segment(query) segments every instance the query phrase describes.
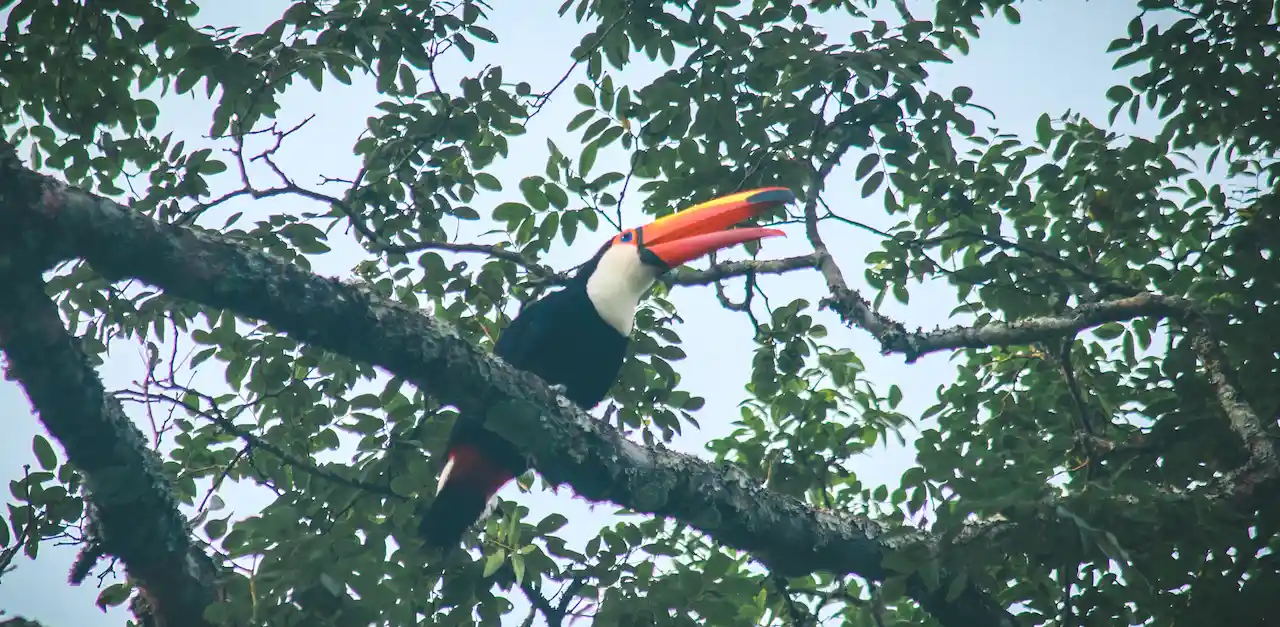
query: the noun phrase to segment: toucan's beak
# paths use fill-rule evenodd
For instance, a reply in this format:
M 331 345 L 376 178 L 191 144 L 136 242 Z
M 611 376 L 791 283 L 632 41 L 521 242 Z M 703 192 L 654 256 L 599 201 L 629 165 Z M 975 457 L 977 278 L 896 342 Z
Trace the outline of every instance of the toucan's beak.
M 640 228 L 640 242 L 645 250 L 658 258 L 670 269 L 717 250 L 745 242 L 772 236 L 786 236 L 781 230 L 765 228 L 751 228 L 731 229 L 734 225 L 795 200 L 795 196 L 791 190 L 781 187 L 771 187 L 751 190 L 717 198 L 662 218 Z

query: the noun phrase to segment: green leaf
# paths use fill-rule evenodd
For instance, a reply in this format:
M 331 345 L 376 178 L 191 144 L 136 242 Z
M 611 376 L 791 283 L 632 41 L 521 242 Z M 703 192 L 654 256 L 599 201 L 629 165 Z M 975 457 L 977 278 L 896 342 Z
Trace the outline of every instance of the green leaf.
M 577 84 L 574 89 L 574 95 L 577 101 L 584 106 L 593 107 L 595 106 L 595 101 L 594 94 L 591 87 L 585 84 Z
M 391 491 L 402 496 L 408 496 L 413 494 L 421 487 L 421 482 L 416 478 L 411 475 L 405 474 L 401 474 L 392 478 L 389 484 Z
M 569 200 L 567 195 L 563 188 L 553 183 L 546 183 L 543 190 L 550 204 L 557 209 L 564 209 L 567 207 Z
M 523 582 L 525 573 L 525 556 L 518 553 L 511 555 L 511 563 L 517 585 Z
M 33 438 L 32 449 L 41 468 L 45 470 L 53 470 L 57 465 L 57 457 L 55 452 L 48 440 L 42 436 L 37 434 Z
M 907 577 L 899 575 L 888 577 L 881 583 L 880 588 L 881 598 L 884 603 L 892 603 L 904 597 L 906 589 Z
M 861 198 L 867 198 L 874 194 L 883 182 L 885 177 L 884 171 L 875 171 L 864 183 L 861 190 Z
M 453 43 L 468 61 L 474 61 L 475 57 L 475 46 L 459 34 L 456 34 L 450 38 Z
M 1131 89 L 1125 86 L 1119 85 L 1111 87 L 1107 90 L 1106 95 L 1107 99 L 1120 104 L 1127 102 L 1132 98 L 1133 93 Z
M 589 142 L 584 147 L 579 159 L 579 175 L 584 177 L 589 173 L 595 162 L 598 150 L 598 145 L 594 142 Z
M 1192 178 L 1187 181 L 1188 188 L 1191 192 L 1193 200 L 1198 201 L 1207 198 L 1208 192 L 1204 185 L 1198 179 Z
M 1133 42 L 1140 42 L 1143 38 L 1143 29 L 1144 31 L 1141 15 L 1132 18 L 1127 27 L 1127 32 L 1129 39 Z
M 213 159 L 203 161 L 197 168 L 197 171 L 202 174 L 212 175 L 221 173 L 227 170 L 228 168 L 227 164 L 219 160 Z
M 482 577 L 487 578 L 493 575 L 501 567 L 505 560 L 506 556 L 506 550 L 499 548 L 493 553 L 487 556 L 484 565 Z
M 96 606 L 105 611 L 109 607 L 119 606 L 125 602 L 129 597 L 132 591 L 128 584 L 116 583 L 108 586 L 100 592 L 95 602 Z
M 1112 340 L 1121 336 L 1125 331 L 1124 325 L 1114 322 L 1101 325 L 1093 330 L 1094 336 L 1104 340 Z
M 733 562 L 728 556 L 719 551 L 714 551 L 702 566 L 702 574 L 705 579 L 713 581 L 721 578 L 727 573 Z
M 940 575 L 941 566 L 937 558 L 930 557 L 924 560 L 917 571 L 924 582 L 927 589 L 931 591 L 937 590 L 941 586 Z M 923 492 L 923 489 L 918 492 Z
M 493 175 L 481 172 L 475 175 L 476 184 L 481 188 L 492 191 L 501 191 L 502 187 L 500 181 Z
M 611 112 L 613 109 L 615 94 L 611 77 L 607 75 L 602 78 L 600 89 L 600 107 L 607 112 Z
M 605 131 L 613 122 L 608 118 L 602 118 L 595 121 L 583 131 L 582 141 L 588 141 Z
M 521 203 L 508 201 L 510 202 L 504 202 L 495 207 L 492 213 L 493 219 L 505 222 L 510 222 L 519 220 L 531 214 L 531 208 Z
M 624 131 L 620 126 L 611 126 L 600 135 L 596 142 L 602 147 L 610 145 L 623 135 Z
M 579 113 L 573 117 L 565 129 L 570 132 L 571 132 L 576 130 L 592 119 L 598 112 L 594 109 L 588 109 Z
M 561 220 L 561 230 L 566 244 L 572 245 L 576 237 L 579 221 L 577 212 L 565 212 Z
M 483 27 L 472 25 L 467 30 L 478 38 L 489 43 L 498 43 L 499 39 L 493 32 Z
M 542 188 L 542 179 L 537 177 L 527 177 L 519 184 L 522 194 L 530 207 L 535 211 L 544 211 L 548 209 L 550 205 L 549 201 Z
M 1047 113 L 1043 113 L 1037 120 L 1036 129 L 1036 139 L 1039 144 L 1047 149 L 1049 147 L 1054 135 L 1054 131 L 1050 117 Z
M 228 519 L 212 519 L 203 527 L 211 540 L 215 540 L 224 536 L 227 530 L 228 524 Z
M 864 156 L 859 162 L 856 168 L 855 175 L 856 180 L 860 180 L 867 176 L 880 161 L 879 154 L 872 152 Z
M 566 517 L 557 513 L 552 513 L 546 517 L 536 525 L 536 530 L 538 534 L 547 534 L 555 532 L 564 526 L 568 521 Z

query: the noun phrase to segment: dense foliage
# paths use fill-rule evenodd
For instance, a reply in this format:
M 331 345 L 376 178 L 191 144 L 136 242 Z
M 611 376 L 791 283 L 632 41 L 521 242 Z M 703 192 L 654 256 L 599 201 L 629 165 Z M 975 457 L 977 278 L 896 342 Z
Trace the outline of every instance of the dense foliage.
M 752 319 L 755 357 L 734 432 L 711 443 L 705 460 L 739 465 L 754 481 L 883 534 L 883 556 L 840 573 L 776 572 L 702 531 L 709 522 L 627 516 L 578 547 L 563 540 L 564 516 L 535 517 L 508 500 L 442 579 L 412 541 L 419 500 L 428 498 L 454 409 L 366 363 L 303 342 L 262 321 L 143 287 L 74 262 L 45 277 L 67 325 L 95 363 L 144 342 L 151 369 L 135 386 L 115 393 L 161 453 L 173 496 L 194 518 L 193 532 L 221 573 L 211 623 L 288 625 L 321 617 L 346 625 L 517 623 L 516 596 L 551 626 L 583 615 L 599 625 L 958 624 L 920 605 L 922 589 L 941 589 L 949 601 L 973 585 L 1028 625 L 1263 624 L 1279 592 L 1276 435 L 1280 410 L 1279 165 L 1280 4 L 1142 0 L 1125 35 L 1110 44 L 1118 67 L 1141 67 L 1136 78 L 1097 95 L 1115 104 L 1107 121 L 1052 109 L 1013 136 L 986 129 L 980 93 L 930 90 L 929 69 L 967 51 L 986 21 L 1020 19 L 1011 1 L 940 0 L 929 17 L 848 0 L 661 3 L 636 0 L 566 0 L 561 19 L 591 25 L 558 84 L 539 86 L 472 58 L 503 43 L 485 25 L 488 14 L 515 6 L 432 0 L 296 2 L 262 32 L 204 29 L 190 0 L 21 1 L 8 4 L 0 65 L 0 124 L 27 164 L 159 221 L 218 234 L 310 269 L 316 256 L 358 240 L 363 288 L 425 310 L 486 347 L 518 307 L 563 277 L 543 257 L 631 222 L 739 189 L 784 184 L 802 201 L 776 220 L 811 247 L 799 258 L 718 264 L 708 272 L 679 272 L 641 308 L 630 356 L 603 417 L 649 444 L 692 426 L 705 399 L 680 383 L 681 327 L 670 291 L 691 288 Z M 0 566 L 68 534 L 90 547 L 74 579 L 98 570 L 91 492 L 42 436 L 0 526 Z M 381 100 L 353 148 L 361 166 L 309 187 L 274 158 L 309 112 L 284 95 L 335 81 L 375 88 Z M 902 389 L 869 386 L 860 359 L 830 330 L 847 323 L 907 358 L 955 350 L 958 374 L 923 415 L 901 415 Z M 861 260 L 823 240 L 831 225 L 851 222 L 821 196 L 829 177 L 853 175 L 865 201 L 898 221 Z M 977 326 L 916 334 L 876 312 L 887 298 L 909 305 L 909 286 L 938 278 L 955 287 L 958 317 Z M 862 485 L 847 463 L 910 422 L 920 426 L 916 463 L 892 490 Z M 210 98 L 212 147 L 195 148 L 157 132 L 156 89 Z M 547 141 L 543 158 L 511 154 L 509 144 L 549 102 L 574 99 L 581 111 L 566 128 L 575 143 Z M 827 289 L 791 303 L 750 296 L 757 276 L 795 272 L 822 276 Z M 274 496 L 258 516 L 227 518 L 218 493 L 239 481 L 268 487 Z M 1154 112 L 1163 122 L 1157 136 L 1121 136 L 1114 123 Z M 124 582 L 104 589 L 100 602 L 118 606 L 135 591 Z M 852 32 L 814 25 L 844 13 Z M 461 81 L 441 80 L 443 64 L 464 68 Z M 495 175 L 496 166 L 525 168 L 518 179 Z M 154 591 L 134 608 L 164 606 Z

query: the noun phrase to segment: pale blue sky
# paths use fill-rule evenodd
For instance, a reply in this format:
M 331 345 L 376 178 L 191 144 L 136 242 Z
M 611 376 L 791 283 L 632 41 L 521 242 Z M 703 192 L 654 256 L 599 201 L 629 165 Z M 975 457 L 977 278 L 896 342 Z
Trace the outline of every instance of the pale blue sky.
M 1019 5 L 1024 22 L 1015 28 L 1000 18 L 988 21 L 968 57 L 956 57 L 952 66 L 932 66 L 929 87 L 945 94 L 961 83 L 975 89 L 974 101 L 996 111 L 1001 129 L 1029 136 L 1040 113 L 1060 114 L 1070 107 L 1104 124 L 1108 105 L 1103 93 L 1120 80 L 1105 49 L 1137 11 L 1133 2 L 1071 2 L 1059 0 Z M 699 454 L 706 441 L 727 433 L 748 376 L 750 326 L 743 315 L 720 309 L 710 288 L 680 288 L 674 297 L 685 321 L 680 330 L 689 358 L 678 365 L 685 388 L 707 397 L 707 405 L 697 414 L 703 430 L 685 432 L 674 447 Z M 282 124 L 295 123 L 313 112 L 318 117 L 286 145 L 278 161 L 301 184 L 313 184 L 321 174 L 347 176 L 359 165 L 349 151 L 378 98 L 367 81 L 348 88 L 329 80 L 321 97 L 303 82 L 284 97 Z M 558 2 L 528 3 L 526 12 L 498 9 L 489 25 L 502 43 L 481 49 L 475 66 L 456 63 L 445 68 L 444 86 L 451 89 L 460 75 L 477 71 L 484 63 L 502 64 L 506 80 L 526 80 L 538 90 L 552 86 L 570 65 L 569 52 L 587 28 L 554 15 Z M 19 558 L 0 588 L 0 609 L 44 622 L 51 627 L 123 625 L 126 615 L 118 609 L 104 615 L 93 606 L 95 586 L 68 588 L 65 582 L 74 551 L 46 544 L 36 563 Z M 952 380 L 948 354 L 933 355 L 909 366 L 898 356 L 882 357 L 866 332 L 843 328 L 828 313 L 817 317 L 832 330 L 830 342 L 855 349 L 881 391 L 896 383 L 905 391 L 904 413 L 916 416 L 933 401 L 937 387 Z M 572 99 L 571 86 L 585 79 L 578 73 L 531 125 L 527 135 L 512 142 L 512 158 L 490 170 L 511 190 L 522 176 L 540 171 L 546 155 L 545 138 L 576 152 L 576 134 L 564 133 L 565 124 L 581 107 Z M 35 463 L 29 447 L 33 433 L 44 433 L 17 384 L 0 380 L 0 409 L 8 422 L 0 448 L 0 476 L 5 482 L 21 476 L 23 463 Z M 591 507 L 568 491 L 522 495 L 511 485 L 502 494 L 529 505 L 536 518 L 557 510 L 572 519 L 570 532 L 581 541 L 612 516 L 613 506 Z M 948 286 L 914 286 L 909 308 L 887 299 L 884 312 L 914 326 L 953 325 L 946 315 L 956 303 Z M 289 3 L 276 0 L 215 3 L 201 13 L 200 22 L 260 29 L 276 18 Z M 900 474 L 914 463 L 914 446 L 878 448 L 852 464 L 866 485 L 896 484 Z M 826 239 L 853 286 L 864 289 L 862 257 L 877 245 L 874 237 L 853 228 L 828 228 Z M 848 166 L 828 180 L 828 202 L 869 224 L 887 226 L 877 195 L 862 201 Z M 161 125 L 192 143 L 208 130 L 209 104 L 171 96 L 162 103 Z M 804 296 L 814 302 L 826 291 L 816 272 L 761 279 L 774 304 Z M 142 362 L 136 345 L 120 343 L 102 371 L 109 388 L 122 388 L 140 375 Z M 346 244 L 314 265 L 319 274 L 346 276 L 360 258 L 357 248 Z M 572 248 L 556 251 L 549 261 L 560 267 L 575 264 L 592 253 L 605 233 L 582 235 Z M 761 251 L 764 259 L 807 252 L 803 235 L 795 231 L 786 241 L 770 240 Z M 239 517 L 252 512 L 264 502 L 254 490 L 236 487 L 224 496 Z M 274 200 L 236 206 L 253 212 L 318 210 L 302 200 Z M 614 79 L 635 86 L 646 84 L 658 70 L 640 67 Z M 826 18 L 821 22 L 838 41 L 854 26 L 851 20 Z M 602 154 L 595 171 L 625 170 L 625 162 L 617 152 Z M 930 15 L 928 3 L 910 3 L 918 18 Z M 1151 115 L 1139 123 L 1138 132 L 1151 133 Z M 635 201 L 629 203 L 632 224 L 638 221 Z M 878 11 L 896 22 L 888 3 Z M 222 380 L 220 370 L 207 375 L 210 381 Z

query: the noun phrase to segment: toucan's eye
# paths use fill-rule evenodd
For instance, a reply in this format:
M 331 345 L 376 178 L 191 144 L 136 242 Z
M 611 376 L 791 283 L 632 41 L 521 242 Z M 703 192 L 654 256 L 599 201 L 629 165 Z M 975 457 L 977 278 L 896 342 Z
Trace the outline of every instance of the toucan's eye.
M 633 231 L 626 231 L 620 235 L 620 241 L 623 243 L 630 243 L 633 239 Z

